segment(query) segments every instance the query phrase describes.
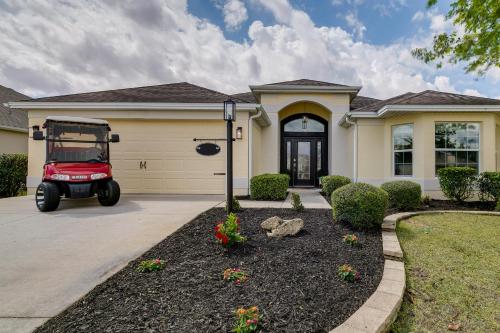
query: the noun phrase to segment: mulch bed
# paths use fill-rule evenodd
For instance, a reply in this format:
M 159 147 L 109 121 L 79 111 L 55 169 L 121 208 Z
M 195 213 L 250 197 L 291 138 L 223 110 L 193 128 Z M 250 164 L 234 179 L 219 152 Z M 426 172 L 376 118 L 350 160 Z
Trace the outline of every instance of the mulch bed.
M 311 209 L 298 213 L 290 209 L 246 209 L 239 213 L 243 234 L 249 237 L 249 241 L 243 245 L 227 252 L 214 241 L 214 225 L 225 216 L 223 209 L 216 208 L 205 212 L 164 240 L 92 291 L 65 311 L 42 326 L 38 332 L 230 332 L 235 322 L 234 311 L 239 307 L 258 306 L 263 316 L 261 332 L 327 332 L 342 323 L 361 306 L 376 289 L 382 276 L 384 262 L 380 231 L 356 232 L 362 244 L 362 248 L 353 248 L 342 242 L 342 236 L 353 232 L 346 226 L 332 223 L 331 209 Z M 260 224 L 264 219 L 276 215 L 286 218 L 300 217 L 305 221 L 305 227 L 297 236 L 280 239 L 269 239 L 260 228 Z M 164 271 L 149 273 L 138 273 L 135 269 L 141 260 L 158 257 L 167 260 L 167 267 Z M 224 269 L 238 266 L 250 274 L 249 280 L 239 286 L 221 279 Z M 347 262 L 361 272 L 360 282 L 351 283 L 340 280 L 337 275 L 337 267 Z

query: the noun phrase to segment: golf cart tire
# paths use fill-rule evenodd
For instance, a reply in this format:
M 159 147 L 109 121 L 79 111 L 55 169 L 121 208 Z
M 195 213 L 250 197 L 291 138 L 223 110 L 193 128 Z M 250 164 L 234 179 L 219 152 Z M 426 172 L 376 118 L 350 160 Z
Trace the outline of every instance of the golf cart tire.
M 60 201 L 60 195 L 58 187 L 56 184 L 48 182 L 42 182 L 37 188 L 35 196 L 36 204 L 37 208 L 42 212 L 47 212 L 56 210 L 58 208 Z
M 116 204 L 119 200 L 120 198 L 120 188 L 117 182 L 113 180 L 110 180 L 104 184 L 104 188 L 98 191 L 98 200 L 102 206 L 112 206 Z

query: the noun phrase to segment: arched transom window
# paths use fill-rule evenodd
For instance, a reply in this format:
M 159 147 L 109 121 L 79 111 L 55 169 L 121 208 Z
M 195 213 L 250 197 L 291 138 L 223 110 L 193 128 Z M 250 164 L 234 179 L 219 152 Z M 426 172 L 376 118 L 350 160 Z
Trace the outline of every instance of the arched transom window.
M 305 115 L 301 117 L 293 119 L 284 124 L 284 131 L 287 132 L 325 132 L 325 125 L 319 121 L 315 119 L 310 118 Z

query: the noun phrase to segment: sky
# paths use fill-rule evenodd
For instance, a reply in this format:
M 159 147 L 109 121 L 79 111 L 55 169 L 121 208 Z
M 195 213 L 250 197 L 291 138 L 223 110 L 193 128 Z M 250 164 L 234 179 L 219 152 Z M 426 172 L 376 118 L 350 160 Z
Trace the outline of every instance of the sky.
M 304 78 L 350 85 L 363 85 L 360 95 L 385 99 L 406 92 L 417 92 L 429 89 L 487 97 L 500 98 L 500 68 L 491 68 L 483 77 L 463 72 L 464 64 L 447 64 L 439 70 L 412 57 L 411 49 L 431 45 L 433 35 L 453 28 L 452 22 L 445 17 L 451 1 L 440 0 L 435 8 L 427 9 L 424 0 L 134 0 L 0 0 L 0 84 L 34 97 L 48 96 L 186 81 L 226 93 L 249 92 L 248 86 Z

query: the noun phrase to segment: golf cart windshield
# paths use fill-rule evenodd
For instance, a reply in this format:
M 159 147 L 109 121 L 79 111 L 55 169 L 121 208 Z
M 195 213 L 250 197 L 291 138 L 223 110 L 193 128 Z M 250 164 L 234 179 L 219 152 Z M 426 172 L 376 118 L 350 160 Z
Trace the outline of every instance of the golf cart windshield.
M 109 129 L 108 125 L 98 124 L 85 124 L 66 122 L 59 122 L 49 121 L 46 123 L 47 131 L 47 162 L 108 162 L 109 156 L 108 152 L 109 148 L 108 141 L 108 135 Z

